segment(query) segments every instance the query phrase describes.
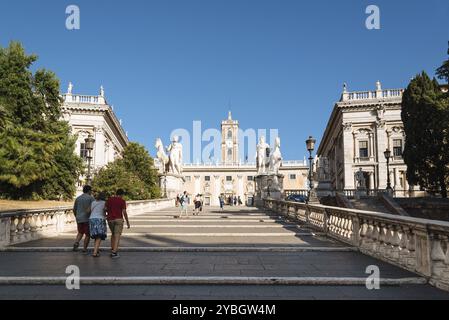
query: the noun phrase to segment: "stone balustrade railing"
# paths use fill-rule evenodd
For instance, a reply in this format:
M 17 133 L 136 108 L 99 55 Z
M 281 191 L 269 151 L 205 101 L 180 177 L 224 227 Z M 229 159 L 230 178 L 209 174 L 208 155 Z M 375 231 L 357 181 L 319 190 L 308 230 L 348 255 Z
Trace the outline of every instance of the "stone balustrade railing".
M 393 264 L 423 276 L 429 279 L 429 283 L 442 289 L 449 291 L 449 222 L 408 217 L 351 209 L 333 207 L 316 204 L 307 204 L 277 200 L 264 199 L 264 207 L 272 211 L 281 214 L 290 219 L 306 223 L 311 227 L 322 232 L 327 236 L 356 247 L 363 253 Z
M 404 90 L 405 89 L 382 89 L 384 90 L 372 91 L 368 91 L 348 92 L 344 92 L 342 96 L 342 101 L 353 100 L 361 100 L 380 99 L 397 98 L 401 98 L 403 94 Z
M 76 229 L 76 222 L 72 207 L 55 207 L 53 208 L 23 210 L 0 212 L 0 247 L 26 242 L 46 237 L 51 237 L 56 236 L 64 232 L 72 231 Z M 157 199 L 153 200 L 129 201 L 127 204 L 128 215 L 130 216 L 153 211 L 173 206 L 175 201 L 171 199 Z

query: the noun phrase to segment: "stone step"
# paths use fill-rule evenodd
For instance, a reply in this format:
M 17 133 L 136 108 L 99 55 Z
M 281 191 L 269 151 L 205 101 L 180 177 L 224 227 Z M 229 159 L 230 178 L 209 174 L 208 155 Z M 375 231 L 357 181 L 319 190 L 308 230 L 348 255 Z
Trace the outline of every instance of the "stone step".
M 363 277 L 274 277 L 261 277 L 219 276 L 166 276 L 114 277 L 106 277 L 99 276 L 95 277 L 80 277 L 79 280 L 80 285 L 181 285 L 301 285 L 308 286 L 312 285 L 317 286 L 366 286 L 367 279 Z M 42 277 L 12 276 L 10 277 L 0 277 L 0 285 L 65 285 L 68 277 Z M 379 278 L 379 286 L 423 285 L 427 284 L 427 280 L 423 277 L 410 277 L 406 278 Z

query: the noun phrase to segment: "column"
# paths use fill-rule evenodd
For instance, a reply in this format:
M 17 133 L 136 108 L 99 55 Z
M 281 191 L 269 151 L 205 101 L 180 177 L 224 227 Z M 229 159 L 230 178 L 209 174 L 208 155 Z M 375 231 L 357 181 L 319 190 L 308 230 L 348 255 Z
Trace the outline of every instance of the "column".
M 352 133 L 352 123 L 343 124 L 344 129 L 343 134 L 343 142 L 344 160 L 343 158 L 344 166 L 344 184 L 343 189 L 355 189 L 354 180 L 353 166 L 354 156 L 355 158 L 354 151 L 354 137 Z
M 374 182 L 374 172 L 369 172 L 369 186 L 370 190 L 374 190 L 375 189 Z
M 97 125 L 94 129 L 94 137 L 95 141 L 94 146 L 92 164 L 92 169 L 94 170 L 98 167 L 104 166 L 106 164 L 104 154 L 105 156 L 105 142 L 104 131 L 102 127 Z
M 395 190 L 399 190 L 403 188 L 402 187 L 400 184 L 399 174 L 399 170 L 396 168 L 393 169 L 394 177 L 394 188 Z
M 378 172 L 378 189 L 385 189 L 387 185 L 387 171 L 386 160 L 383 152 L 387 149 L 388 145 L 388 141 L 387 134 L 385 130 L 385 122 L 378 122 L 376 130 L 377 138 L 377 150 Z
M 198 175 L 195 175 L 194 178 L 195 182 L 194 180 L 194 195 L 200 194 L 201 193 L 200 189 L 201 191 L 201 183 L 200 178 L 202 178 Z
M 243 175 L 238 175 L 237 178 L 237 198 L 239 195 L 243 203 L 245 203 L 246 200 L 244 194 L 243 177 Z
M 220 176 L 218 175 L 214 175 L 214 186 L 213 199 L 211 199 L 211 205 L 218 206 L 219 206 L 219 202 L 218 197 L 219 197 L 221 193 Z

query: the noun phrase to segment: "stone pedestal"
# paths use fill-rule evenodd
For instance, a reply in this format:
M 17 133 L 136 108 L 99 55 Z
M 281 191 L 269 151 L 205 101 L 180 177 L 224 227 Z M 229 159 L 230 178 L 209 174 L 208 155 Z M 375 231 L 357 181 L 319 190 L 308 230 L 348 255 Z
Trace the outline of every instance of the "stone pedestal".
M 317 186 L 316 189 L 316 193 L 319 198 L 320 198 L 328 196 L 333 196 L 334 194 L 334 192 L 332 190 L 332 184 L 330 180 L 322 180 L 324 181 L 319 181 Z
M 254 198 L 254 202 L 257 207 L 263 204 L 263 199 L 269 198 L 272 199 L 281 200 L 283 197 L 283 180 L 284 176 L 280 174 L 262 174 L 255 176 L 256 192 Z
M 184 184 L 185 180 L 183 176 L 170 173 L 165 173 L 167 174 L 159 174 L 159 183 L 162 195 L 166 194 L 167 198 L 172 199 L 177 198 L 175 197 L 184 191 Z
M 367 189 L 363 187 L 358 187 L 355 192 L 354 198 L 357 200 L 363 197 L 366 197 L 367 195 Z

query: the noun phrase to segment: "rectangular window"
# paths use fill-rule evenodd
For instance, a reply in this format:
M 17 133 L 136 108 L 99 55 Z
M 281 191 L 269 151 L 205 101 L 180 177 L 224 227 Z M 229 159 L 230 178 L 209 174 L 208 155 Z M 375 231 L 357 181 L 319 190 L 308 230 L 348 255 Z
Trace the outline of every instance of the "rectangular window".
M 296 174 L 291 174 L 289 175 L 290 179 L 291 180 L 296 180 Z
M 185 176 L 185 178 L 186 182 L 190 182 L 191 180 L 191 176 Z
M 226 176 L 226 181 L 232 181 L 232 176 Z
M 368 150 L 368 141 L 359 141 L 359 157 L 361 158 L 365 158 L 365 159 L 369 157 Z
M 210 181 L 210 176 L 205 176 L 204 179 L 206 181 Z
M 393 142 L 393 156 L 396 157 L 402 157 L 402 139 L 394 139 Z
M 84 143 L 80 143 L 80 156 L 81 158 L 86 160 L 88 155 L 88 150 L 86 148 L 86 144 Z
M 253 181 L 254 179 L 254 177 L 252 176 L 248 176 L 247 179 L 249 181 Z

